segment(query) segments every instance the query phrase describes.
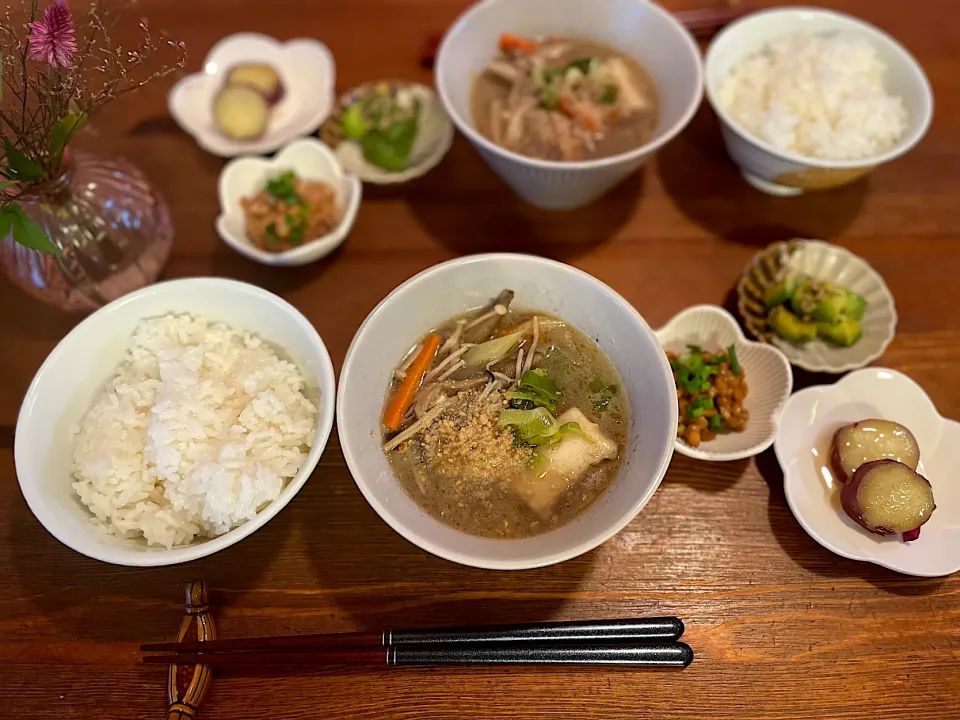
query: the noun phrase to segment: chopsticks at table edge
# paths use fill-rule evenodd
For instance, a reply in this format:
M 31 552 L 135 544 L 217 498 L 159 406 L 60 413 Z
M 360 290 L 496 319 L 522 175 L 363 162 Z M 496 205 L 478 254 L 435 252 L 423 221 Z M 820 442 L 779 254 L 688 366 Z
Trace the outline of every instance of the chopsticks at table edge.
M 636 645 L 540 645 L 532 644 L 487 646 L 404 646 L 356 648 L 346 647 L 308 650 L 304 651 L 270 650 L 243 652 L 218 651 L 201 653 L 187 653 L 144 657 L 144 664 L 203 664 L 217 666 L 312 665 L 376 665 L 381 666 L 420 665 L 608 665 L 642 667 L 685 668 L 693 661 L 693 651 L 683 642 L 662 642 Z
M 144 644 L 139 650 L 146 652 L 188 652 L 241 651 L 339 648 L 344 647 L 459 646 L 484 644 L 519 645 L 527 644 L 580 643 L 603 644 L 678 640 L 684 632 L 684 624 L 678 617 L 662 617 L 607 620 L 554 622 L 482 627 L 434 628 L 419 630 L 390 630 L 383 632 L 367 632 L 225 639 L 202 641 Z
M 279 664 L 458 665 L 498 664 L 572 664 L 686 668 L 693 659 L 692 649 L 677 641 L 685 631 L 682 621 L 675 617 L 650 618 L 542 623 L 519 625 L 453 628 L 251 638 L 147 644 L 141 646 L 141 651 L 173 651 L 171 655 L 149 655 L 142 658 L 145 664 L 196 664 L 245 666 Z

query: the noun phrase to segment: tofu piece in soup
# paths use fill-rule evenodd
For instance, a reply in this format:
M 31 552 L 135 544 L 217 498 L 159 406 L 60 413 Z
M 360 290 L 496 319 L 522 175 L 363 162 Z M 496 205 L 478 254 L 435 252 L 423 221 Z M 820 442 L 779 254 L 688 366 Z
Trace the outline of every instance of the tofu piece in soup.
M 589 468 L 603 461 L 617 458 L 618 444 L 605 435 L 597 424 L 592 422 L 577 408 L 571 408 L 556 419 L 561 426 L 567 423 L 578 423 L 585 437 L 577 435 L 568 435 L 558 444 L 549 447 L 543 452 L 547 464 L 541 475 L 527 474 L 515 480 L 513 488 L 534 511 L 541 514 L 550 510 L 559 496 L 571 488 Z

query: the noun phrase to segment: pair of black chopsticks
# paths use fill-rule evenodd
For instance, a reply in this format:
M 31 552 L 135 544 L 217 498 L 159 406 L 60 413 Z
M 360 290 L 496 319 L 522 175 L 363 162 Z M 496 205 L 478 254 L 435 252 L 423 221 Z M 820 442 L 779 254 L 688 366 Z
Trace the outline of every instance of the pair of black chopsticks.
M 675 617 L 546 623 L 506 626 L 289 636 L 150 644 L 141 646 L 141 651 L 171 653 L 145 656 L 142 661 L 149 664 L 206 664 L 218 666 L 293 664 L 314 665 L 347 664 L 376 665 L 467 665 L 544 664 L 609 665 L 683 668 L 693 661 L 693 652 L 689 646 L 678 641 L 685 629 L 682 621 Z

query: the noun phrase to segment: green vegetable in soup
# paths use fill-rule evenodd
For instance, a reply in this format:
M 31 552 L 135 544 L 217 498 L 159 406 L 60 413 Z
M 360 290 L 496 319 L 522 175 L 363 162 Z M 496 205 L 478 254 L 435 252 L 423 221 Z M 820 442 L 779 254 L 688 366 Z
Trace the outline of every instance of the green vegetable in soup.
M 464 354 L 463 359 L 466 369 L 482 368 L 492 363 L 499 362 L 524 338 L 525 332 L 518 332 L 500 338 L 496 338 L 471 348 Z
M 510 426 L 514 428 L 514 432 L 518 439 L 525 442 L 538 438 L 545 438 L 557 433 L 559 427 L 553 415 L 546 408 L 539 407 L 532 410 L 514 410 L 508 409 L 501 412 L 499 418 L 499 427 L 506 427 Z

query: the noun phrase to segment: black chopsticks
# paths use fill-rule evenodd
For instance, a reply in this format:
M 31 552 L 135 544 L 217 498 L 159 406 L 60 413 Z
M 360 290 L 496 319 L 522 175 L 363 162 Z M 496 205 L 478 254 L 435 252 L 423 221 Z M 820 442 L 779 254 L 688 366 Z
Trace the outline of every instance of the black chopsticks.
M 637 619 L 560 622 L 502 626 L 307 635 L 148 644 L 141 646 L 143 652 L 171 652 L 176 654 L 144 656 L 144 663 L 151 664 L 267 665 L 276 664 L 466 665 L 537 664 L 619 665 L 653 667 L 686 667 L 694 659 L 691 647 L 678 641 L 684 630 L 683 622 L 675 616 Z

